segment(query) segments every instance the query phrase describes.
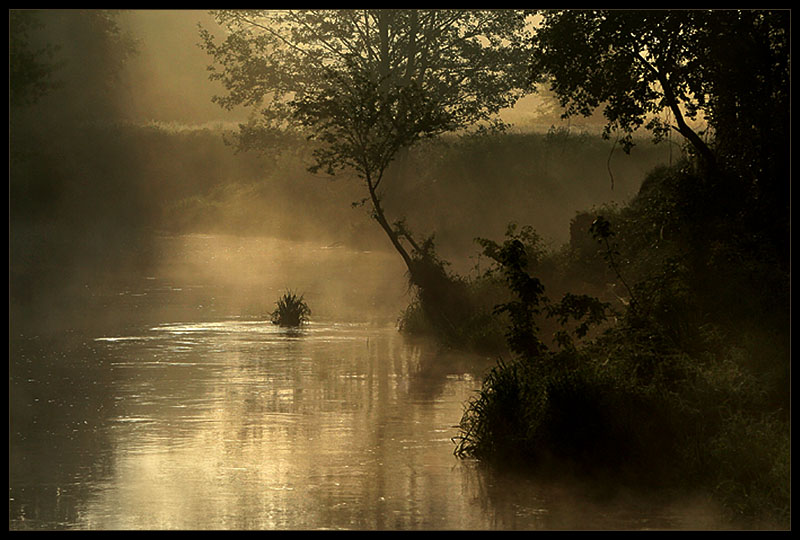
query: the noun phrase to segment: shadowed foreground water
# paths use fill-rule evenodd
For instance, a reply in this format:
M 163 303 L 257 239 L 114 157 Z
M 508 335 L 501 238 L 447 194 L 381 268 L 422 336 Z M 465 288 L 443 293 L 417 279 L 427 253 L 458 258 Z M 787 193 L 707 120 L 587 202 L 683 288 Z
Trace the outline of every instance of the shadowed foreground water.
M 573 485 L 546 483 L 491 472 L 473 461 L 455 459 L 452 439 L 467 400 L 474 395 L 493 359 L 439 351 L 431 343 L 403 338 L 392 324 L 316 320 L 299 332 L 285 331 L 260 318 L 247 316 L 187 317 L 176 320 L 141 320 L 107 333 L 66 332 L 52 337 L 14 336 L 11 343 L 10 413 L 10 529 L 624 529 L 721 527 L 715 513 L 697 501 L 657 502 L 634 496 L 596 497 Z M 172 287 L 160 303 L 179 297 L 181 287 Z M 162 288 L 151 279 L 151 293 Z

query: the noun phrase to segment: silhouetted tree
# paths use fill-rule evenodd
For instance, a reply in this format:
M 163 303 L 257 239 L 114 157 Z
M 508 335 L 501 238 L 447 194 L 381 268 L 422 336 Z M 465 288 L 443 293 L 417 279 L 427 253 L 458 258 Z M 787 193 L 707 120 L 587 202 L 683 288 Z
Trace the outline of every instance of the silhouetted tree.
M 344 170 L 354 172 L 364 183 L 367 195 L 360 204 L 369 204 L 372 214 L 408 267 L 412 282 L 419 285 L 422 266 L 414 260 L 426 254 L 425 242 L 415 240 L 401 217 L 393 222 L 387 217 L 383 204 L 385 172 L 398 153 L 422 139 L 492 121 L 496 112 L 515 103 L 524 88 L 523 50 L 527 13 L 513 10 L 358 10 L 215 11 L 216 20 L 227 32 L 220 42 L 206 29 L 201 30 L 203 45 L 214 59 L 211 78 L 222 82 L 229 94 L 215 99 L 224 107 L 245 106 L 259 111 L 248 125 L 242 126 L 237 141 L 240 148 L 260 148 L 270 143 L 268 133 L 289 127 L 302 130 L 319 143 L 312 168 L 332 174 Z
M 716 159 L 703 137 L 686 122 L 702 116 L 720 137 L 721 132 L 731 138 L 738 128 L 747 128 L 743 134 L 787 119 L 788 81 L 789 11 L 696 10 L 560 10 L 541 12 L 541 23 L 535 34 L 533 70 L 536 75 L 547 79 L 565 107 L 565 115 L 590 114 L 602 105 L 608 122 L 606 132 L 617 129 L 625 135 L 622 142 L 630 147 L 632 132 L 644 125 L 660 138 L 673 128 L 683 136 L 705 160 L 712 162 Z M 660 116 L 667 108 L 674 119 L 674 125 L 669 124 Z
M 532 70 L 538 84 L 548 82 L 565 108 L 564 116 L 589 115 L 601 107 L 607 120 L 604 135 L 619 132 L 626 152 L 633 146 L 632 133 L 642 127 L 653 132 L 657 140 L 673 130 L 682 135 L 705 166 L 703 200 L 715 208 L 705 214 L 715 214 L 721 223 L 741 222 L 744 235 L 762 235 L 754 243 L 776 245 L 786 263 L 788 259 L 789 143 L 789 10 L 548 10 L 542 12 L 533 42 Z M 691 120 L 704 120 L 708 128 L 705 133 L 690 126 Z
M 118 23 L 118 11 L 47 9 L 9 11 L 9 279 L 10 309 L 16 324 L 31 323 L 37 332 L 51 321 L 58 326 L 75 323 L 79 318 L 64 313 L 84 303 L 59 301 L 54 298 L 83 298 L 89 274 L 110 275 L 107 268 L 117 268 L 130 259 L 137 266 L 146 259 L 131 248 L 141 240 L 140 229 L 151 207 L 135 178 L 135 169 L 142 161 L 135 150 L 121 138 L 122 132 L 105 127 L 100 121 L 118 120 L 125 105 L 123 89 L 116 79 L 135 50 L 135 42 Z
M 118 25 L 119 10 L 72 10 L 45 9 L 41 10 L 10 10 L 9 15 L 9 73 L 10 101 L 12 106 L 31 105 L 41 102 L 45 96 L 56 96 L 47 101 L 57 102 L 53 112 L 61 115 L 74 114 L 84 120 L 89 116 L 101 116 L 113 111 L 108 108 L 116 105 L 111 98 L 119 74 L 129 58 L 137 53 L 137 42 Z
M 57 47 L 49 43 L 38 46 L 31 42 L 31 34 L 44 26 L 40 18 L 39 12 L 34 10 L 9 10 L 9 98 L 11 107 L 16 107 L 33 104 L 48 92 L 55 88 L 57 84 L 53 77 L 58 65 L 54 58 Z

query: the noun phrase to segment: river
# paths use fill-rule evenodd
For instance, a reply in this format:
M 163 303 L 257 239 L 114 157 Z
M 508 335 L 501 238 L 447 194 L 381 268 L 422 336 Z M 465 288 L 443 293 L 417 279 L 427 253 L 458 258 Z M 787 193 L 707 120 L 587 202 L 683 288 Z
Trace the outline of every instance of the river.
M 453 455 L 456 424 L 495 359 L 443 350 L 432 343 L 399 335 L 394 322 L 405 298 L 396 262 L 390 255 L 286 243 L 270 240 L 208 236 L 164 238 L 160 271 L 130 279 L 113 292 L 93 293 L 98 318 L 115 321 L 89 330 L 71 330 L 53 335 L 12 335 L 10 353 L 9 529 L 152 530 L 290 530 L 347 529 L 358 530 L 673 529 L 721 527 L 718 516 L 696 500 L 673 501 L 621 493 L 600 497 L 573 484 L 543 483 L 491 469 Z M 308 293 L 313 321 L 297 332 L 270 325 L 265 311 L 288 284 Z

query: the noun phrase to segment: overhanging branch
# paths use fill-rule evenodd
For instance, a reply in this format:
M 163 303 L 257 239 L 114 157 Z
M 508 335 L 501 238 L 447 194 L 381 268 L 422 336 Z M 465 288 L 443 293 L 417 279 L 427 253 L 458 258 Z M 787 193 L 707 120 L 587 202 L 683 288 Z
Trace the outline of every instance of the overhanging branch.
M 677 125 L 676 130 L 688 140 L 703 158 L 710 167 L 716 167 L 716 162 L 714 154 L 708 146 L 697 133 L 687 124 L 679 103 L 672 87 L 666 73 L 661 71 L 648 61 L 639 52 L 635 52 L 635 56 L 656 78 L 661 86 L 667 105 L 673 114 Z

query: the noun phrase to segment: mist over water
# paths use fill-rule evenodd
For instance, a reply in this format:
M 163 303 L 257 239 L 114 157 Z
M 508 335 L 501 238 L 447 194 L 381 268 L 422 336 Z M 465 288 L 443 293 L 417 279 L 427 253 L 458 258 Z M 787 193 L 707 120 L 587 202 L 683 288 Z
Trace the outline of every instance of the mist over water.
M 312 242 L 299 242 L 269 238 L 196 234 L 192 235 L 164 237 L 159 257 L 161 264 L 150 281 L 180 285 L 185 293 L 185 306 L 207 317 L 236 315 L 244 317 L 268 317 L 280 296 L 288 290 L 302 294 L 312 309 L 312 319 L 348 322 L 395 322 L 399 312 L 408 302 L 402 269 L 391 254 L 384 252 L 357 251 L 341 246 L 320 245 Z
M 325 179 L 306 173 L 307 148 L 290 143 L 266 155 L 236 154 L 223 142 L 222 127 L 243 119 L 239 110 L 228 114 L 209 102 L 215 88 L 207 85 L 204 53 L 197 48 L 197 22 L 210 20 L 203 12 L 137 11 L 120 16 L 120 28 L 138 41 L 138 55 L 128 55 L 124 41 L 72 40 L 73 33 L 93 27 L 77 13 L 46 12 L 36 43 L 51 39 L 62 46 L 55 76 L 63 84 L 32 107 L 12 110 L 10 121 L 10 529 L 599 529 L 720 528 L 719 511 L 704 501 L 644 500 L 636 494 L 607 493 L 569 482 L 546 484 L 486 470 L 476 462 L 454 458 L 452 438 L 467 403 L 497 358 L 443 351 L 438 345 L 398 334 L 396 320 L 411 299 L 403 263 L 363 208 L 351 207 L 363 194 L 357 179 Z M 467 272 L 475 264 L 475 235 L 500 239 L 509 220 L 535 225 L 555 249 L 569 239 L 569 222 L 578 210 L 632 197 L 649 167 L 667 160 L 667 152 L 644 145 L 630 156 L 614 154 L 614 191 L 605 172 L 611 148 L 606 140 L 534 137 L 520 131 L 499 142 L 450 142 L 421 147 L 400 159 L 387 180 L 387 210 L 407 217 L 413 231 L 436 234 L 437 246 L 456 272 Z M 288 290 L 302 294 L 312 310 L 310 325 L 295 334 L 268 322 L 276 300 Z
M 97 317 L 77 331 L 12 340 L 10 523 L 11 529 L 447 529 L 711 529 L 725 527 L 718 510 L 701 497 L 688 502 L 661 495 L 629 494 L 567 479 L 545 482 L 487 469 L 453 455 L 457 422 L 495 358 L 443 351 L 433 343 L 401 336 L 394 325 L 398 313 L 407 303 L 402 273 L 391 254 L 257 237 L 197 234 L 161 237 L 154 244 L 159 266 L 114 282 L 121 288 L 93 296 Z M 296 333 L 270 324 L 267 314 L 288 283 L 304 293 L 312 309 L 312 323 Z
M 257 238 L 191 235 L 161 238 L 163 263 L 158 272 L 131 280 L 114 295 L 104 296 L 102 313 L 118 320 L 58 335 L 12 338 L 10 522 L 11 529 L 583 529 L 714 528 L 720 524 L 716 510 L 699 500 L 687 505 L 664 496 L 647 499 L 569 481 L 539 482 L 482 468 L 477 462 L 455 459 L 452 442 L 463 407 L 496 359 L 441 350 L 436 344 L 399 335 L 394 323 L 389 282 L 396 283 L 386 265 L 386 255 Z M 310 324 L 299 330 L 281 329 L 262 315 L 289 276 L 305 288 L 314 313 Z M 323 265 L 332 283 L 315 279 L 315 263 Z M 270 258 L 270 247 L 284 255 Z
M 227 127 L 246 118 L 243 110 L 226 111 L 210 101 L 221 90 L 207 79 L 208 56 L 198 46 L 198 22 L 208 26 L 211 18 L 205 11 L 133 10 L 116 16 L 116 33 L 104 18 L 73 11 L 35 11 L 43 26 L 30 32 L 31 49 L 55 45 L 51 78 L 56 85 L 34 105 L 12 109 L 10 121 L 11 181 L 10 185 L 11 309 L 17 324 L 68 326 L 83 298 L 108 286 L 114 290 L 117 276 L 152 275 L 174 255 L 156 249 L 155 243 L 162 234 L 217 234 L 289 239 L 318 245 L 387 252 L 385 269 L 375 269 L 400 291 L 406 286 L 404 279 L 396 279 L 402 263 L 398 257 L 391 264 L 391 245 L 364 208 L 351 208 L 364 194 L 359 180 L 345 176 L 332 179 L 308 174 L 309 150 L 299 141 L 283 141 L 265 154 L 235 152 L 222 141 Z M 474 263 L 476 236 L 501 238 L 509 221 L 533 225 L 555 249 L 569 238 L 569 222 L 577 210 L 610 201 L 625 201 L 635 193 L 645 169 L 666 159 L 666 151 L 644 145 L 628 157 L 617 151 L 613 160 L 616 188 L 612 190 L 605 168 L 612 144 L 588 144 L 584 160 L 575 158 L 581 147 L 559 137 L 543 142 L 522 135 L 498 142 L 434 143 L 405 154 L 390 168 L 386 196 L 387 211 L 394 217 L 406 216 L 410 229 L 421 235 L 435 234 L 437 248 L 456 272 L 467 272 Z M 223 271 L 219 260 L 206 262 L 231 280 L 256 271 L 243 261 Z M 322 264 L 307 293 L 324 282 L 340 296 L 350 286 L 325 277 L 326 269 Z M 380 311 L 397 311 L 399 291 L 371 307 Z M 306 289 L 305 283 L 285 282 L 263 291 L 272 295 L 274 287 Z M 515 116 L 526 119 L 535 106 Z M 348 302 L 339 302 L 340 310 L 350 310 Z M 283 254 L 271 252 L 276 261 Z

